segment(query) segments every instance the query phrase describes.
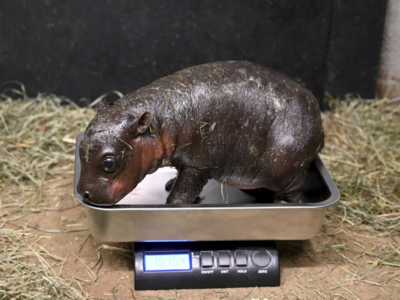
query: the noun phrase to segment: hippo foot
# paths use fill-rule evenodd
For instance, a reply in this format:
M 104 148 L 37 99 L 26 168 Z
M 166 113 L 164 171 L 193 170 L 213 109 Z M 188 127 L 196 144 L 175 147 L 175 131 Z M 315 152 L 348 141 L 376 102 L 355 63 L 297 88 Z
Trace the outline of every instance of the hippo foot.
M 274 202 L 275 203 L 281 204 L 286 203 L 299 203 L 301 198 L 301 194 L 300 190 L 296 190 L 298 191 L 295 191 L 287 193 L 280 192 L 276 194 L 275 193 Z
M 168 202 L 168 200 L 166 204 L 182 205 L 183 204 L 201 204 L 201 200 L 202 201 L 206 198 L 204 197 L 197 196 L 193 201 L 187 201 L 187 199 L 183 200 L 176 200 L 172 202 Z
M 272 203 L 276 204 L 280 204 L 291 203 L 280 199 L 274 199 L 274 202 Z
M 195 199 L 194 204 L 201 204 L 201 200 L 202 202 L 205 198 L 205 195 L 204 197 L 197 196 Z

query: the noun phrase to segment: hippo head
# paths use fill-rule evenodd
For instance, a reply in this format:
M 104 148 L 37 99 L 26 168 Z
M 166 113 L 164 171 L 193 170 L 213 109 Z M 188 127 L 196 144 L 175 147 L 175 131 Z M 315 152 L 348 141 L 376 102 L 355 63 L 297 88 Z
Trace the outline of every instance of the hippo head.
M 120 200 L 136 187 L 139 182 L 149 173 L 154 172 L 152 152 L 151 150 L 152 138 L 149 133 L 149 128 L 151 121 L 151 115 L 148 111 L 134 115 L 127 112 L 122 113 L 113 108 L 114 105 L 107 105 L 107 107 L 98 111 L 95 117 L 90 123 L 87 128 L 79 148 L 79 153 L 81 164 L 81 171 L 77 189 L 79 193 L 83 198 L 85 202 L 96 205 L 103 206 L 111 206 Z

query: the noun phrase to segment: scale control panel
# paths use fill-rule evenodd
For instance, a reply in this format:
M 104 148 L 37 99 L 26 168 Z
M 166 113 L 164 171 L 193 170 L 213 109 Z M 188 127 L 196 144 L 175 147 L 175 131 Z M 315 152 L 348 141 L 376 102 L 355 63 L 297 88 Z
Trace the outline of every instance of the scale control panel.
M 135 290 L 177 289 L 218 288 L 241 287 L 270 286 L 280 286 L 280 270 L 278 253 L 274 241 L 233 241 L 231 242 L 143 242 L 134 244 L 135 270 Z

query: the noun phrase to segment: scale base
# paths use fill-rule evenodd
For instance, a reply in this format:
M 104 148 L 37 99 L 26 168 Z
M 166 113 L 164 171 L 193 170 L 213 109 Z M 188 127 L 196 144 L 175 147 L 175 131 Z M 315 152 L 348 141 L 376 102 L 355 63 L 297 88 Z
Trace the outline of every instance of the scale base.
M 280 269 L 278 252 L 274 241 L 243 241 L 221 242 L 140 242 L 134 243 L 135 275 L 135 290 L 195 289 L 204 288 L 221 288 L 275 286 L 280 286 Z

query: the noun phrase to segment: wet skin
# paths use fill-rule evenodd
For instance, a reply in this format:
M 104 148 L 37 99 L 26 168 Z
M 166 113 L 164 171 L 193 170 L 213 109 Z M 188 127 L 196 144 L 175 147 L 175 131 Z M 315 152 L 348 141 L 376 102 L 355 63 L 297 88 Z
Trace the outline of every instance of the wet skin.
M 158 80 L 120 99 L 113 104 L 103 103 L 87 128 L 80 146 L 81 174 L 77 190 L 87 202 L 97 205 L 109 206 L 119 201 L 134 188 L 145 176 L 164 166 L 175 166 L 179 173 L 167 198 L 167 204 L 182 204 L 193 203 L 207 181 L 211 179 L 243 189 L 267 188 L 275 192 L 275 202 L 297 202 L 300 198 L 300 191 L 307 168 L 324 146 L 324 138 L 319 107 L 312 93 L 283 75 L 257 64 L 233 61 L 212 63 L 189 68 Z

